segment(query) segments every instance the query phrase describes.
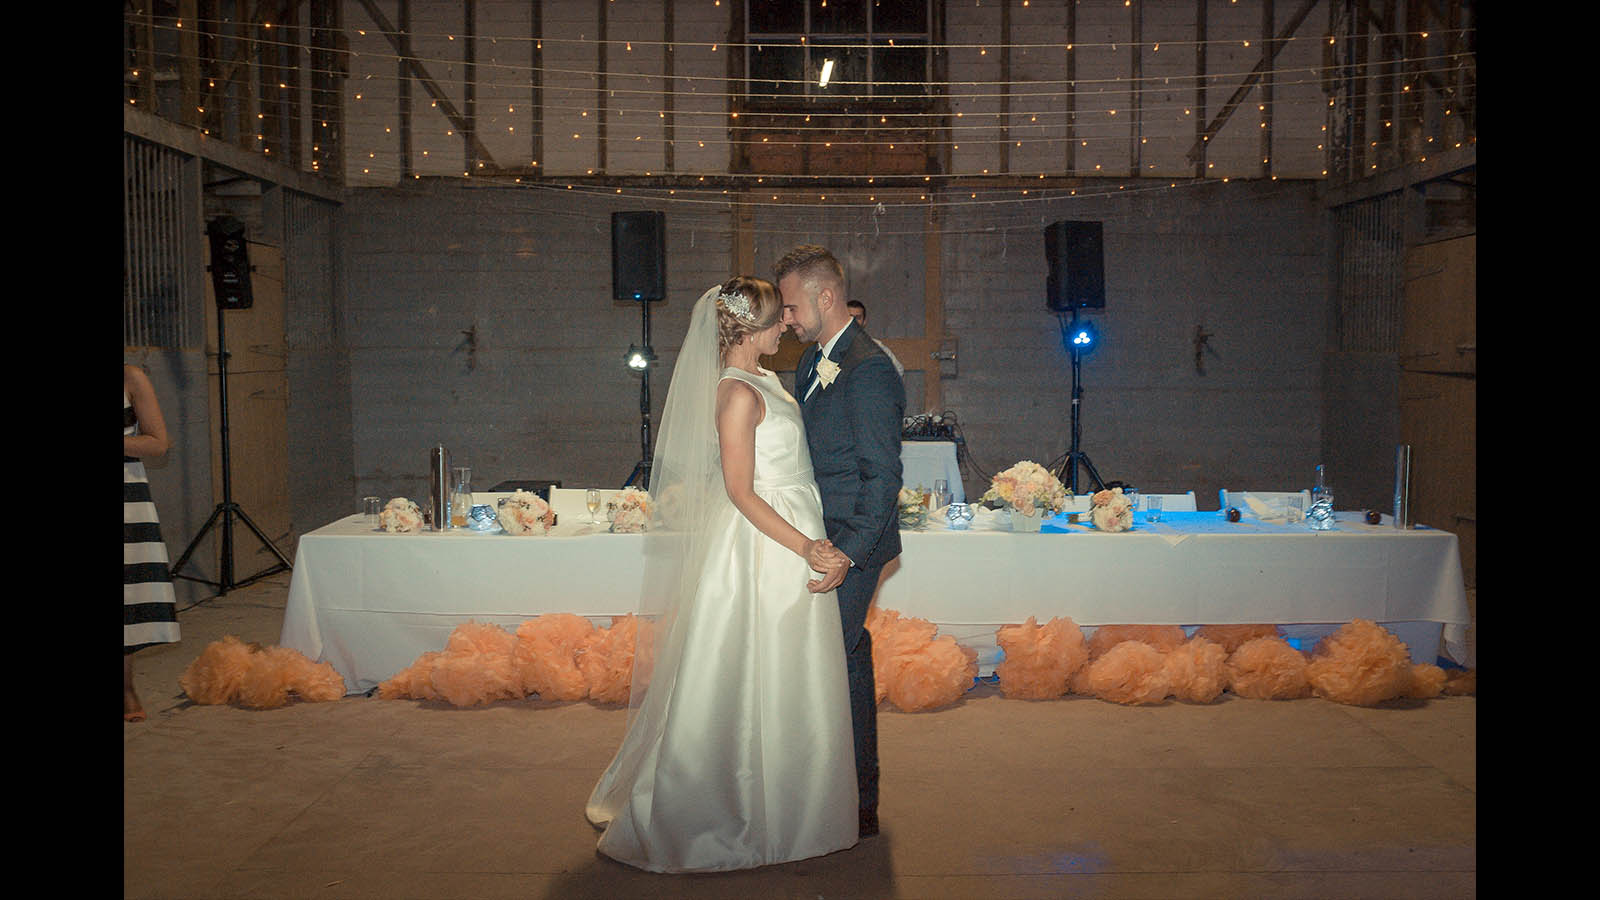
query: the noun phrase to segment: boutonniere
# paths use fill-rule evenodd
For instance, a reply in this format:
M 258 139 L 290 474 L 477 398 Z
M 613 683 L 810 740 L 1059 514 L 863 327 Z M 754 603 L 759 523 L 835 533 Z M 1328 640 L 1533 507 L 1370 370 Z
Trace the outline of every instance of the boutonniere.
M 833 382 L 840 371 L 840 366 L 826 357 L 821 357 L 817 363 L 817 375 L 820 386 L 825 388 Z

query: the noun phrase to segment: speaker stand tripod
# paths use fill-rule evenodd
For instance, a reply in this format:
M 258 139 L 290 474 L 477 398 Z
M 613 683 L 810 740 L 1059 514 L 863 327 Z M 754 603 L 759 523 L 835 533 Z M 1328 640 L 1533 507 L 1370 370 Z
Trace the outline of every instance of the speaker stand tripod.
M 653 352 L 650 345 L 650 301 L 641 301 L 644 366 L 640 371 L 641 457 L 622 487 L 638 486 L 642 488 L 647 487 L 651 468 L 651 415 L 650 366 L 653 361 Z
M 1088 455 L 1080 450 L 1081 426 L 1080 413 L 1082 390 L 1080 375 L 1081 353 L 1075 349 L 1069 349 L 1071 360 L 1072 388 L 1070 416 L 1070 447 L 1061 468 L 1056 474 L 1072 495 L 1079 494 L 1078 470 L 1080 466 L 1087 471 L 1097 490 L 1103 490 L 1105 486 Z M 1073 324 L 1077 322 L 1077 310 L 1073 309 Z
M 220 453 L 223 499 L 170 570 L 171 577 L 199 582 L 218 588 L 217 593 L 211 599 L 270 575 L 293 568 L 291 564 L 283 554 L 232 498 L 227 378 L 228 354 L 225 341 L 225 310 L 220 305 L 217 311 L 220 416 Z M 277 559 L 278 563 L 242 580 L 234 578 L 234 552 L 233 521 L 235 517 L 242 521 Z M 220 520 L 221 524 L 221 555 L 219 580 L 215 581 L 180 574 L 200 542 Z

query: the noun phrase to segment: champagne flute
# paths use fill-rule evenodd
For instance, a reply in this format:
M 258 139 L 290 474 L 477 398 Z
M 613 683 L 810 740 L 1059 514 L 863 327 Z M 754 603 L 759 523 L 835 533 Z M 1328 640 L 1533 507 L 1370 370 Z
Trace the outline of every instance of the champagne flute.
M 601 495 L 599 490 L 595 489 L 590 489 L 586 491 L 586 506 L 591 515 L 591 524 L 598 524 L 597 513 L 601 505 Z

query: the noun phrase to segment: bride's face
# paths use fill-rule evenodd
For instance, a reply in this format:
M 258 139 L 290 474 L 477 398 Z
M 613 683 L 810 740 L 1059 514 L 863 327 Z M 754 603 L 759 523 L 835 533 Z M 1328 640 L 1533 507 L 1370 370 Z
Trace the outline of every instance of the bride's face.
M 777 352 L 781 338 L 786 326 L 781 320 L 767 328 L 749 335 L 746 340 L 753 342 L 759 356 L 770 356 Z

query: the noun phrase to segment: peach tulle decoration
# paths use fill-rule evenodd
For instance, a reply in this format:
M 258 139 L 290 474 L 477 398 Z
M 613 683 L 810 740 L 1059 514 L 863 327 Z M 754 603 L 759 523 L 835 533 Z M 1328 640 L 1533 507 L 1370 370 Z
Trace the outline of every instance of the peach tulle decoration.
M 1409 684 L 1403 696 L 1412 699 L 1431 699 L 1441 694 L 1446 683 L 1446 672 L 1440 667 L 1433 664 L 1413 664 L 1410 668 Z
M 957 701 L 972 687 L 977 674 L 977 651 L 957 644 L 953 637 L 946 635 L 937 638 L 912 651 L 899 656 L 895 673 L 886 687 L 887 699 L 901 710 L 908 712 L 925 711 L 949 705 Z
M 1071 677 L 1088 661 L 1088 650 L 1081 630 L 1070 617 L 1057 617 L 1042 625 L 1037 625 L 1035 617 L 1030 616 L 1025 624 L 1002 626 L 997 632 L 997 643 L 1005 655 L 995 669 L 1003 693 L 1007 698 L 1026 699 L 1054 699 L 1067 693 Z
M 926 620 L 914 618 L 902 618 L 897 611 L 880 609 L 874 605 L 869 610 L 865 626 L 871 636 L 876 700 L 881 703 L 888 695 L 890 686 L 899 678 L 901 670 L 913 655 L 933 640 L 937 632 L 937 626 Z
M 1355 619 L 1319 642 L 1307 667 L 1307 675 L 1315 695 L 1336 702 L 1351 705 L 1370 706 L 1401 696 L 1410 685 L 1410 655 L 1405 645 L 1394 635 L 1370 620 Z
M 1170 683 L 1169 692 L 1180 700 L 1197 703 L 1210 703 L 1218 697 L 1228 685 L 1227 652 L 1221 644 L 1198 635 L 1166 654 L 1164 666 Z
M 1444 694 L 1450 696 L 1476 696 L 1476 669 L 1469 669 L 1465 670 L 1453 669 L 1446 673 L 1446 680 L 1443 690 Z
M 1196 636 L 1202 636 L 1221 645 L 1226 653 L 1230 655 L 1247 641 L 1260 637 L 1271 637 L 1279 635 L 1278 626 L 1269 624 L 1221 625 L 1210 624 L 1200 626 L 1196 631 Z
M 1091 694 L 1105 700 L 1126 705 L 1162 703 L 1170 691 L 1170 681 L 1165 666 L 1166 654 L 1152 645 L 1136 640 L 1127 640 L 1114 646 L 1097 659 L 1093 660 L 1073 682 L 1075 692 Z
M 520 673 L 515 660 L 516 636 L 496 625 L 468 622 L 458 626 L 449 637 L 442 657 L 435 660 L 430 675 L 432 685 L 439 698 L 459 707 L 477 706 L 505 699 L 517 699 L 523 696 Z
M 1089 660 L 1096 660 L 1117 645 L 1126 641 L 1138 641 L 1149 645 L 1162 652 L 1168 652 L 1184 643 L 1188 639 L 1180 625 L 1146 625 L 1126 624 L 1099 626 L 1089 640 L 1088 647 Z
M 378 696 L 382 699 L 403 699 L 436 700 L 439 696 L 432 683 L 432 672 L 435 665 L 445 654 L 441 651 L 427 651 L 420 655 L 414 663 L 380 684 L 378 690 Z
M 589 685 L 577 663 L 578 654 L 597 630 L 587 618 L 568 613 L 546 614 L 525 622 L 517 629 L 517 647 L 515 654 L 518 663 L 523 691 L 546 700 L 569 701 L 581 700 L 588 696 Z
M 178 679 L 186 694 L 197 703 L 208 704 L 236 703 L 249 708 L 268 709 L 283 706 L 293 697 L 314 702 L 338 700 L 346 694 L 344 680 L 328 662 L 315 663 L 296 650 L 275 646 L 263 648 L 256 644 L 247 644 L 231 634 L 207 646 Z
M 230 703 L 237 695 L 257 646 L 245 643 L 236 636 L 226 635 L 207 646 L 197 658 L 191 662 L 180 677 L 179 682 L 186 695 L 196 703 L 209 705 Z
M 588 639 L 583 650 L 577 658 L 577 664 L 586 681 L 590 698 L 601 703 L 628 704 L 636 640 L 639 621 L 635 615 L 613 616 L 610 628 L 596 630 Z
M 1230 691 L 1239 696 L 1252 699 L 1273 700 L 1295 699 L 1306 696 L 1311 690 L 1306 674 L 1307 658 L 1281 637 L 1269 636 L 1248 640 L 1229 656 L 1227 663 Z

